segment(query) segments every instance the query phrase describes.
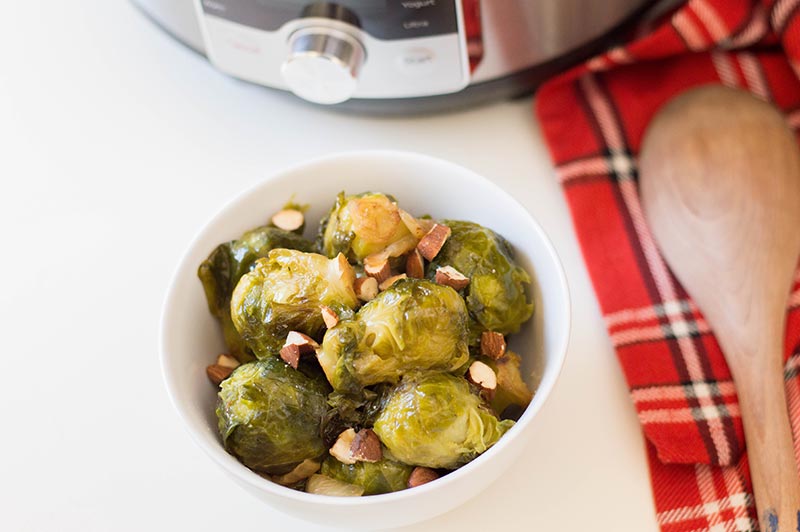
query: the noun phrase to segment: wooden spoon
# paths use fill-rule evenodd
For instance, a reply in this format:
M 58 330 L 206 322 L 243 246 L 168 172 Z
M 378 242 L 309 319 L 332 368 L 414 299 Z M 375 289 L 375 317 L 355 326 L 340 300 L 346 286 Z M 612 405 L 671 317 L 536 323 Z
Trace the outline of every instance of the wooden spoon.
M 773 107 L 742 91 L 708 85 L 685 93 L 668 103 L 651 122 L 644 139 L 640 159 L 640 187 L 645 214 L 662 254 L 678 279 L 691 295 L 719 341 L 735 381 L 744 428 L 756 504 L 763 532 L 800 531 L 800 485 L 785 394 L 783 362 L 786 306 L 800 254 L 800 150 L 782 115 Z

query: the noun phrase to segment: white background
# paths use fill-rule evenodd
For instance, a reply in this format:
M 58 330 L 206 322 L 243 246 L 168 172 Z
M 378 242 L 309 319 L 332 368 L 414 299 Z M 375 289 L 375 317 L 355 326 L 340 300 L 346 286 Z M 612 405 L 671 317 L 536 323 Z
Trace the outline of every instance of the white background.
M 477 499 L 437 519 L 405 530 L 656 531 L 642 438 L 585 272 L 565 205 L 527 98 L 454 114 L 404 119 L 367 118 L 319 110 L 275 93 L 226 78 L 193 53 L 174 43 L 123 0 L 82 0 L 65 2 L 8 2 L 0 19 L 0 325 L 3 334 L 0 394 L 0 529 L 6 531 L 211 530 L 323 530 L 280 514 L 240 490 L 195 447 L 167 399 L 158 364 L 157 341 L 160 307 L 173 270 L 192 236 L 226 200 L 282 167 L 343 149 L 390 148 L 418 151 L 456 161 L 496 181 L 529 208 L 551 236 L 564 262 L 572 291 L 574 315 L 573 339 L 562 378 L 535 425 L 536 434 L 525 458 Z

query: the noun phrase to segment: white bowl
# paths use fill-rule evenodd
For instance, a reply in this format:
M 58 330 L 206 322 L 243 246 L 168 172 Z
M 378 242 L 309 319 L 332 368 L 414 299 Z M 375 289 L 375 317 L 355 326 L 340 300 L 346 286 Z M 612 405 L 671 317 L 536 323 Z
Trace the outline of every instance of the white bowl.
M 343 154 L 316 160 L 282 171 L 232 200 L 211 220 L 190 245 L 174 275 L 163 309 L 160 338 L 162 368 L 170 398 L 196 443 L 241 486 L 276 509 L 309 521 L 355 529 L 401 526 L 427 519 L 452 509 L 476 495 L 521 457 L 535 422 L 535 418 L 550 393 L 562 368 L 568 343 L 570 323 L 569 296 L 565 277 L 555 250 L 538 224 L 520 204 L 491 182 L 469 170 L 449 162 L 418 154 L 388 151 L 369 151 Z M 351 193 L 378 191 L 394 195 L 401 206 L 414 214 L 479 222 L 504 236 L 514 248 L 518 261 L 534 278 L 531 294 L 535 304 L 534 318 L 510 339 L 510 347 L 523 357 L 523 372 L 536 395 L 515 426 L 501 438 L 499 442 L 474 461 L 430 484 L 396 493 L 355 498 L 321 496 L 299 492 L 277 485 L 252 472 L 224 450 L 218 433 L 215 412 L 216 388 L 206 379 L 205 368 L 224 347 L 219 327 L 207 310 L 203 289 L 196 275 L 197 267 L 218 244 L 236 238 L 248 229 L 264 224 L 270 214 L 279 210 L 292 196 L 299 203 L 309 203 L 307 235 L 316 234 L 316 223 L 327 211 L 341 190 Z M 230 489 L 226 485 L 208 489 Z

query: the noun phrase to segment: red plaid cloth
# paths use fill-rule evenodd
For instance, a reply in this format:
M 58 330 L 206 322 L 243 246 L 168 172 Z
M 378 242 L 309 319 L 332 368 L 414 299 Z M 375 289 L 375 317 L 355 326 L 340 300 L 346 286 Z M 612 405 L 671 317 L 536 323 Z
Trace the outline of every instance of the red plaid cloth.
M 744 88 L 782 108 L 792 126 L 800 129 L 800 0 L 692 0 L 659 22 L 644 35 L 548 82 L 538 93 L 536 109 L 569 204 L 580 245 L 645 435 L 658 522 L 664 532 L 758 530 L 749 476 L 741 418 L 731 375 L 718 345 L 701 315 L 661 259 L 644 221 L 637 189 L 637 155 L 644 129 L 655 112 L 669 99 L 692 86 L 711 83 Z M 800 438 L 800 272 L 791 297 L 787 333 L 786 389 L 796 443 Z

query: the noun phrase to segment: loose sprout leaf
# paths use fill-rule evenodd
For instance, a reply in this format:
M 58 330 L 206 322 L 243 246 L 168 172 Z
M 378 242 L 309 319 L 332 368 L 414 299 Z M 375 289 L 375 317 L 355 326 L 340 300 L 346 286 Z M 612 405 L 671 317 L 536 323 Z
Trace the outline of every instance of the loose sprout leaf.
M 331 496 L 361 496 L 364 491 L 362 487 L 348 483 L 320 474 L 314 474 L 308 480 L 306 484 L 306 490 L 308 493 Z
M 365 193 L 346 197 L 342 191 L 338 196 L 336 201 L 328 215 L 321 224 L 318 246 L 326 256 L 333 257 L 342 252 L 351 261 L 360 263 L 368 256 L 382 251 L 390 245 L 407 237 L 415 239 L 401 218 L 400 210 L 392 197 L 378 193 Z
M 476 345 L 482 332 L 488 330 L 506 335 L 518 331 L 522 323 L 526 322 L 533 314 L 533 305 L 527 298 L 524 287 L 532 282 L 527 272 L 515 263 L 510 245 L 499 235 L 491 230 L 471 222 L 445 220 L 441 222 L 451 228 L 452 233 L 439 253 L 429 266 L 428 275 L 432 279 L 439 267 L 451 266 L 470 279 L 470 284 L 465 290 L 465 298 L 471 319 L 470 330 L 470 345 Z
M 274 249 L 264 258 L 257 260 L 252 270 L 241 278 L 234 291 L 231 300 L 231 314 L 234 325 L 249 349 L 260 359 L 278 353 L 290 331 L 298 331 L 319 340 L 326 327 L 320 311 L 320 305 L 326 305 L 342 316 L 348 316 L 359 304 L 353 289 L 354 271 L 344 260 L 328 259 L 321 255 L 285 249 Z
M 408 479 L 414 467 L 386 458 L 374 463 L 360 461 L 350 465 L 340 462 L 333 457 L 329 457 L 322 463 L 321 473 L 331 478 L 354 485 L 362 487 L 364 495 L 371 495 L 387 493 L 403 490 L 407 487 Z
M 222 383 L 217 409 L 220 433 L 226 449 L 253 470 L 278 475 L 287 473 L 303 460 L 318 458 L 327 450 L 319 433 L 321 421 L 327 410 L 326 397 L 330 390 L 324 379 L 313 379 L 291 368 L 274 356 L 266 359 L 245 364 L 236 369 L 230 377 Z
M 407 464 L 436 468 L 454 469 L 470 461 L 494 444 L 515 423 L 509 420 L 499 421 L 495 415 L 482 405 L 481 399 L 470 391 L 470 386 L 465 379 L 444 373 L 429 373 L 405 379 L 389 393 L 385 406 L 376 421 L 373 429 L 395 458 Z
M 464 300 L 452 289 L 426 280 L 404 279 L 398 281 L 365 305 L 358 311 L 354 320 L 344 320 L 325 334 L 318 360 L 335 390 L 357 395 L 363 387 L 384 382 L 396 383 L 405 373 L 424 370 L 452 372 L 462 367 L 469 358 L 467 342 L 467 315 Z
M 265 256 L 274 248 L 287 248 L 310 252 L 312 243 L 295 234 L 272 227 L 260 227 L 247 232 L 240 239 L 219 245 L 199 267 L 198 274 L 204 289 L 208 305 L 209 311 L 221 321 L 226 344 L 231 355 L 242 361 L 252 360 L 252 356 L 248 353 L 245 345 L 233 324 L 230 311 L 230 303 L 232 292 L 242 276 L 248 272 L 256 260 Z

